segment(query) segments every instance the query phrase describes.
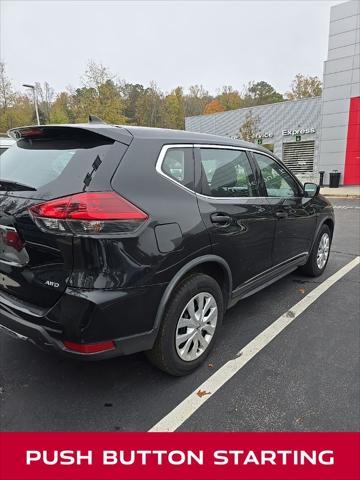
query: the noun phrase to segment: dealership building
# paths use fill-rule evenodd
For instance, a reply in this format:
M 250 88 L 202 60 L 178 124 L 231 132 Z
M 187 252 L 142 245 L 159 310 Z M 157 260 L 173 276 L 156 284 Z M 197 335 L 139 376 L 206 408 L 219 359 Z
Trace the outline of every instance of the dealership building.
M 186 118 L 185 123 L 186 130 L 234 137 L 238 137 L 240 128 L 251 113 L 258 130 L 255 142 L 274 152 L 302 180 L 317 180 L 321 171 L 325 171 L 324 184 L 329 183 L 329 172 L 337 171 L 341 173 L 341 184 L 349 185 L 360 184 L 360 2 L 355 0 L 336 5 L 331 10 L 327 59 L 324 63 L 322 96 L 290 101 Z

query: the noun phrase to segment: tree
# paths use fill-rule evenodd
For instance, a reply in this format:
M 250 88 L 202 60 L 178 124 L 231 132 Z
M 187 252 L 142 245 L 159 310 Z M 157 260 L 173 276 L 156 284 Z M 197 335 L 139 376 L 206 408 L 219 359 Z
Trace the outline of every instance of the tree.
M 19 126 L 28 125 L 36 123 L 36 118 L 35 114 L 33 101 L 29 99 L 27 95 L 16 93 L 14 99 L 13 104 L 8 107 L 6 115 L 3 117 L 1 114 L 0 127 L 0 131 L 6 131 L 7 129 L 14 128 Z
M 5 64 L 0 62 L 0 132 L 6 132 L 8 129 L 24 125 L 28 125 L 34 122 L 34 108 L 32 99 L 25 95 L 15 92 L 12 84 L 6 73 Z
M 184 104 L 183 91 L 181 87 L 178 87 L 165 97 L 164 104 L 164 126 L 168 128 L 180 129 L 184 129 Z
M 100 117 L 105 121 L 116 124 L 121 123 L 125 123 L 125 118 L 123 114 L 124 104 L 120 91 L 120 87 L 116 82 L 115 77 L 109 72 L 107 68 L 100 64 L 90 61 L 87 69 L 82 79 L 83 86 L 75 90 L 74 98 L 75 120 L 81 122 L 87 121 L 89 113 Z
M 320 79 L 316 76 L 307 76 L 299 73 L 295 77 L 291 84 L 291 90 L 288 92 L 286 92 L 286 97 L 291 100 L 294 100 L 309 97 L 320 96 L 322 93 L 322 83 Z
M 78 107 L 80 115 L 76 120 L 87 121 L 88 114 L 93 114 L 110 123 L 125 123 L 125 119 L 123 115 L 124 104 L 121 95 L 120 90 L 115 77 L 106 67 L 101 64 L 97 64 L 91 60 L 88 64 L 87 69 L 82 78 L 83 87 L 76 90 L 76 94 L 75 103 Z
M 243 105 L 243 101 L 238 91 L 234 90 L 232 86 L 223 86 L 221 92 L 217 97 L 217 98 L 225 110 L 231 110 L 241 108 Z
M 81 79 L 83 86 L 89 88 L 93 88 L 97 90 L 105 83 L 109 80 L 115 81 L 115 77 L 103 64 L 98 64 L 92 60 L 90 60 L 87 65 L 87 69 L 86 69 L 84 74 Z
M 5 63 L 0 62 L 0 108 L 4 113 L 8 107 L 13 103 L 15 97 L 15 93 L 13 89 L 12 84 L 10 80 L 7 76 L 5 67 Z
M 40 123 L 43 124 L 49 123 L 50 121 L 52 103 L 54 98 L 54 91 L 47 81 L 42 86 L 39 82 L 35 82 L 35 86 L 38 103 L 38 106 L 40 119 Z
M 223 106 L 218 99 L 215 99 L 213 100 L 205 106 L 204 111 L 203 113 L 206 115 L 225 111 L 224 107 Z
M 123 82 L 120 86 L 120 91 L 123 98 L 124 104 L 124 108 L 123 113 L 127 119 L 127 123 L 132 124 L 136 124 L 136 106 L 139 99 L 144 94 L 145 90 L 142 84 L 135 84 Z
M 151 82 L 149 87 L 145 89 L 144 94 L 138 98 L 136 105 L 136 120 L 138 125 L 148 126 L 153 127 L 159 127 L 163 125 L 164 113 L 164 99 L 163 94 L 160 90 L 155 82 Z
M 260 118 L 258 115 L 253 115 L 251 109 L 246 115 L 245 120 L 241 126 L 240 125 L 239 134 L 239 138 L 246 141 L 250 142 L 254 142 L 254 141 L 259 130 Z
M 64 91 L 57 95 L 57 96 L 51 107 L 50 116 L 50 123 L 75 123 L 75 118 L 73 106 L 73 99 L 71 93 Z
M 268 104 L 279 102 L 284 100 L 283 96 L 279 93 L 268 83 L 264 81 L 258 82 L 250 82 L 246 88 L 244 96 L 244 106 L 252 106 Z
M 188 94 L 184 96 L 184 116 L 194 116 L 203 114 L 206 105 L 211 102 L 213 98 L 205 88 L 201 85 L 194 85 L 190 86 Z
M 6 131 L 11 125 L 11 120 L 9 116 L 10 110 L 14 102 L 16 97 L 10 80 L 7 76 L 5 67 L 5 63 L 0 62 L 0 108 L 1 112 L 0 129 Z

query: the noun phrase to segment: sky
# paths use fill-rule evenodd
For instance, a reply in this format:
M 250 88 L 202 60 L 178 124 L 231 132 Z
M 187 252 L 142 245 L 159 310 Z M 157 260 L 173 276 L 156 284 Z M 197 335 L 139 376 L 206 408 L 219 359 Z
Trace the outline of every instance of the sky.
M 201 84 L 213 94 L 223 85 L 230 85 L 239 90 L 250 81 L 266 80 L 282 93 L 288 90 L 292 79 L 298 72 L 322 77 L 323 63 L 326 58 L 330 12 L 330 7 L 341 1 L 270 1 L 215 1 L 181 1 L 61 0 L 0 0 L 0 58 L 5 62 L 8 75 L 18 90 L 23 83 L 48 82 L 58 92 L 70 85 L 77 87 L 90 59 L 105 66 L 120 79 L 147 85 L 153 80 L 166 92 L 180 85 L 186 88 L 194 84 Z

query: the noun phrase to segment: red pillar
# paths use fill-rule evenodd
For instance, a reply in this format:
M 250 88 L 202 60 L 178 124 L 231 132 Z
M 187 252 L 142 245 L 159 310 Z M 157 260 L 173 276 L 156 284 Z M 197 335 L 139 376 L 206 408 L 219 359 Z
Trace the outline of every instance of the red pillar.
M 360 97 L 354 97 L 350 99 L 350 105 L 348 127 L 347 140 L 344 175 L 344 185 L 360 185 Z

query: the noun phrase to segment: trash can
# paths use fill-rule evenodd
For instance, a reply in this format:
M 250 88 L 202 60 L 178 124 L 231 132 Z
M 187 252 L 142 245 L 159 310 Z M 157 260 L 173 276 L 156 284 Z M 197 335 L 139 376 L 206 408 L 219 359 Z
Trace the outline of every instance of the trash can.
M 320 182 L 319 180 L 320 187 L 321 187 L 325 186 L 323 184 L 325 171 L 319 171 L 320 177 Z
M 338 188 L 339 186 L 341 173 L 336 171 L 330 172 L 330 178 L 329 187 L 332 188 Z

